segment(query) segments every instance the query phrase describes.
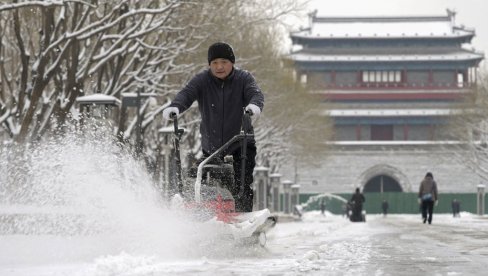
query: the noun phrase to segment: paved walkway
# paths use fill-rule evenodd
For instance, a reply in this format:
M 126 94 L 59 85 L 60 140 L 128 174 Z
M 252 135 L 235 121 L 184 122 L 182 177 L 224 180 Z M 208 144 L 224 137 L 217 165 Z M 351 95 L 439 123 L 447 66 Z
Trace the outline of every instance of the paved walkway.
M 205 242 L 201 244 L 193 244 L 188 252 L 180 252 L 181 246 L 173 248 L 174 254 L 167 256 L 148 246 L 143 254 L 117 243 L 119 249 L 107 254 L 99 246 L 104 241 L 98 236 L 0 235 L 0 275 L 24 276 L 39 275 L 129 275 L 133 276 L 162 275 L 326 275 L 485 275 L 488 267 L 488 219 L 464 213 L 458 219 L 446 214 L 435 214 L 432 226 L 422 223 L 419 215 L 390 215 L 385 218 L 379 215 L 367 215 L 367 223 L 352 223 L 340 216 L 323 216 L 318 212 L 304 213 L 303 221 L 296 222 L 280 222 L 268 235 L 268 243 L 266 247 L 239 245 L 202 234 Z M 158 236 L 151 237 L 156 245 L 169 246 L 167 239 L 157 240 Z
M 312 237 L 301 239 L 302 243 L 286 242 L 293 234 L 280 238 L 278 234 L 275 240 L 270 241 L 268 249 L 284 252 L 285 257 L 298 259 L 299 264 L 294 272 L 318 275 L 332 274 L 343 275 L 484 275 L 488 265 L 488 219 L 471 216 L 467 218 L 453 218 L 449 215 L 435 215 L 432 225 L 422 223 L 419 215 L 391 215 L 385 218 L 378 216 L 368 216 L 366 223 L 356 223 L 342 222 L 332 218 L 326 217 L 318 221 L 324 226 L 317 226 L 313 219 L 303 221 L 303 235 Z

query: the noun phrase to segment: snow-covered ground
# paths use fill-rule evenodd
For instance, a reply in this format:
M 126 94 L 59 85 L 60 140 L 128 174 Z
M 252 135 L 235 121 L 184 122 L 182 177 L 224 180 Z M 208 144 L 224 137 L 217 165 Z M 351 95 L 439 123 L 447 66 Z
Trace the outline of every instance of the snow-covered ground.
M 422 224 L 419 215 L 392 215 L 385 217 L 378 215 L 368 215 L 366 223 L 352 223 L 342 217 L 328 213 L 324 216 L 317 212 L 309 212 L 299 221 L 279 223 L 269 234 L 266 247 L 245 245 L 228 240 L 219 240 L 216 233 L 195 230 L 188 239 L 191 243 L 186 242 L 178 233 L 170 233 L 163 231 L 159 237 L 155 228 L 153 237 L 136 236 L 118 237 L 92 235 L 87 236 L 37 235 L 0 235 L 0 275 L 374 275 L 483 275 L 488 263 L 488 218 L 462 213 L 459 219 L 447 214 L 435 214 L 433 225 Z M 165 227 L 147 223 L 146 227 Z M 141 235 L 148 232 L 141 230 Z M 170 240 L 166 235 L 172 235 Z
M 488 218 L 462 213 L 460 218 L 453 218 L 447 214 L 435 214 L 432 225 L 421 224 L 420 215 L 393 215 L 385 217 L 368 214 L 366 223 L 352 223 L 341 216 L 328 213 L 324 216 L 317 212 L 306 212 L 300 221 L 286 222 L 282 219 L 269 234 L 266 247 L 252 246 L 230 239 L 222 223 L 202 223 L 195 219 L 195 215 L 180 208 L 169 208 L 144 167 L 104 134 L 96 132 L 94 137 L 67 135 L 28 150 L 0 149 L 0 276 L 18 275 L 23 276 L 71 275 L 96 276 L 121 275 L 131 276 L 148 275 L 418 275 L 484 275 L 488 262 Z

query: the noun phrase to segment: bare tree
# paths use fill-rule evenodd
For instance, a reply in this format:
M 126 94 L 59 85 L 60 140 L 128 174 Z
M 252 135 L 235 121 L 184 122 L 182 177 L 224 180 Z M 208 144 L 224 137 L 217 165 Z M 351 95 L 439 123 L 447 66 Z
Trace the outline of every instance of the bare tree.
M 189 1 L 128 1 L 120 0 L 102 3 L 78 1 L 34 1 L 8 4 L 0 6 L 0 22 L 2 31 L 1 72 L 1 94 L 2 118 L 0 122 L 10 137 L 18 141 L 30 140 L 42 136 L 45 131 L 63 125 L 78 96 L 94 93 L 100 93 L 120 97 L 123 92 L 131 92 L 141 87 L 150 86 L 149 90 L 165 95 L 172 89 L 165 85 L 167 76 L 180 73 L 190 65 L 184 64 L 179 65 L 173 62 L 178 56 L 199 46 L 192 38 L 196 29 L 190 24 L 181 25 L 180 19 L 186 6 L 194 5 Z
M 455 153 L 457 154 L 458 160 L 470 168 L 482 178 L 488 181 L 488 73 L 480 74 L 480 79 L 476 88 L 472 91 L 459 108 L 461 111 L 453 116 L 450 122 L 450 130 L 455 140 L 460 142 L 457 145 Z

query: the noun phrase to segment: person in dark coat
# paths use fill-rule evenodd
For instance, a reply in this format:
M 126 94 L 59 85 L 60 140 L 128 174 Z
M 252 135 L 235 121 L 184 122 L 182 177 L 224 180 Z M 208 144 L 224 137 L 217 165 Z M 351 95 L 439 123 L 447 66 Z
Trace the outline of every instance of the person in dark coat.
M 383 216 L 387 217 L 386 216 L 388 211 L 389 205 L 387 201 L 385 200 L 384 199 L 381 205 L 382 210 L 383 214 Z
M 235 60 L 234 51 L 228 43 L 218 42 L 211 45 L 208 50 L 208 68 L 194 76 L 176 96 L 169 106 L 163 112 L 163 118 L 169 119 L 171 114 L 179 114 L 185 111 L 196 101 L 201 115 L 200 131 L 203 155 L 208 157 L 232 138 L 240 133 L 243 115 L 244 111 L 249 111 L 253 117 L 259 116 L 264 106 L 264 96 L 251 73 L 234 66 Z M 235 186 L 231 191 L 236 201 L 236 211 L 245 212 L 252 212 L 253 198 L 253 192 L 251 186 L 253 182 L 253 172 L 255 165 L 256 147 L 254 138 L 249 138 L 247 146 L 245 172 L 245 183 L 241 183 L 241 151 L 239 143 L 233 144 L 221 157 L 232 154 L 233 160 Z M 244 192 L 242 198 L 238 196 L 242 185 Z
M 362 208 L 364 201 L 365 203 L 365 198 L 363 194 L 361 193 L 359 188 L 356 188 L 355 192 L 352 196 L 350 201 L 352 206 L 352 210 L 351 221 L 363 221 L 362 214 Z
M 460 210 L 460 203 L 457 199 L 453 199 L 452 203 L 451 204 L 452 209 L 453 217 L 459 217 L 460 215 L 459 216 Z
M 430 225 L 432 222 L 434 205 L 437 205 L 438 201 L 438 195 L 437 184 L 434 180 L 432 172 L 428 172 L 425 177 L 421 182 L 419 189 L 418 197 L 418 201 L 421 207 L 422 217 L 424 225 L 427 221 Z

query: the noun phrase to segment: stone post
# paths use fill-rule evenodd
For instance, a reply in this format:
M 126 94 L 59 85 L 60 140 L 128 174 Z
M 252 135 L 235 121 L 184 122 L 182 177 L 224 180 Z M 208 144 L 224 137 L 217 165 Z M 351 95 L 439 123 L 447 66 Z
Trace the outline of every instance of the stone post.
M 254 199 L 255 198 L 254 210 L 262 210 L 267 208 L 268 186 L 269 179 L 268 177 L 269 169 L 266 167 L 258 167 L 254 169 L 255 175 L 254 177 L 255 189 Z
M 291 186 L 291 202 L 292 210 L 297 205 L 299 205 L 299 191 L 300 185 L 296 184 Z
M 481 184 L 477 186 L 477 214 L 481 216 L 485 215 L 484 214 L 485 206 L 485 185 Z
M 271 212 L 277 212 L 281 211 L 280 208 L 280 182 L 281 174 L 279 174 L 275 173 L 270 175 L 271 195 L 271 201 L 269 205 L 268 205 L 270 209 Z
M 293 184 L 293 182 L 289 180 L 284 180 L 282 184 L 283 186 L 283 212 L 286 214 L 290 214 L 291 212 L 291 187 Z

